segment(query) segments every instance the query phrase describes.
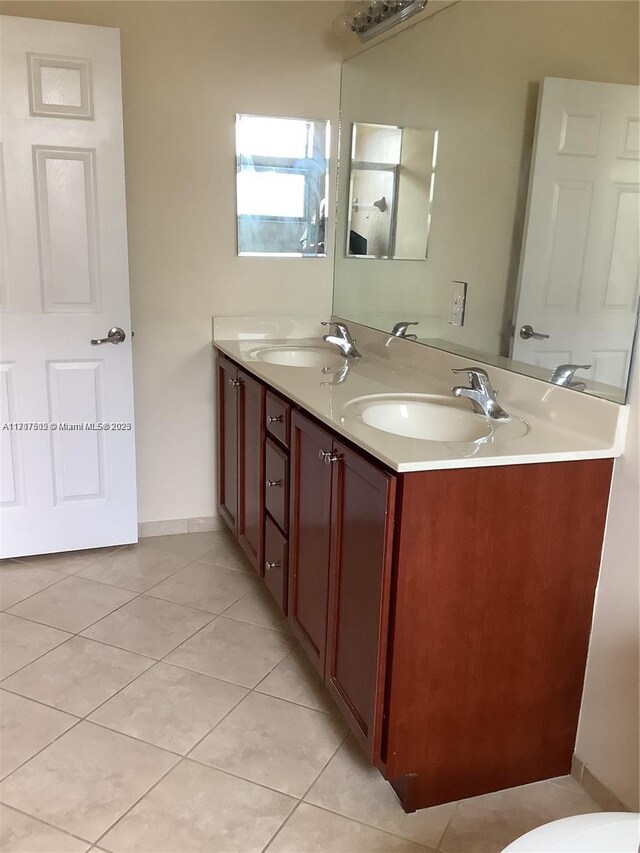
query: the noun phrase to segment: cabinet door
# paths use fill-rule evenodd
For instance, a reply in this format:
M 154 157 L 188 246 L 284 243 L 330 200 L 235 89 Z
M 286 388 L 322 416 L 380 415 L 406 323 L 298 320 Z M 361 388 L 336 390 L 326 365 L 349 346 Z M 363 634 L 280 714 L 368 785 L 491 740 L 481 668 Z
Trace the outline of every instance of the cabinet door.
M 355 733 L 374 762 L 379 758 L 384 696 L 395 491 L 395 478 L 336 441 L 333 448 L 339 462 L 331 466 L 333 477 L 332 499 L 330 597 L 325 681 Z
M 291 467 L 289 618 L 295 633 L 319 672 L 324 676 L 327 615 L 330 540 L 331 466 L 324 463 L 321 454 L 332 450 L 332 436 L 298 412 L 292 414 L 291 431 L 292 446 Z
M 235 534 L 237 530 L 238 500 L 239 491 L 238 486 L 238 390 L 239 386 L 238 369 L 233 363 L 222 356 L 218 354 L 217 363 L 218 408 L 218 506 L 221 515 Z
M 264 445 L 265 441 L 264 410 L 265 389 L 260 383 L 242 371 L 238 371 L 239 427 L 238 479 L 239 483 L 238 500 L 237 533 L 239 543 L 250 561 L 259 574 L 263 574 L 264 500 Z

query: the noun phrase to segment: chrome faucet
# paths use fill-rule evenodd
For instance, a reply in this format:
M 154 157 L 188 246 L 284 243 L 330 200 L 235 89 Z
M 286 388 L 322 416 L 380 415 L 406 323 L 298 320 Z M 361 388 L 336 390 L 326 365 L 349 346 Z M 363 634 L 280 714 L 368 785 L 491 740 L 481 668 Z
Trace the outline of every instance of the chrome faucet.
M 417 340 L 417 334 L 407 334 L 408 327 L 412 325 L 418 325 L 420 321 L 400 321 L 394 325 L 391 331 L 391 335 L 411 340 Z
M 456 386 L 451 389 L 455 397 L 463 397 L 470 400 L 475 411 L 492 419 L 502 421 L 510 420 L 510 415 L 501 407 L 496 398 L 496 394 L 491 385 L 488 375 L 484 369 L 476 366 L 452 369 L 453 374 L 467 373 L 470 387 Z
M 591 368 L 591 364 L 578 365 L 570 364 L 562 364 L 556 367 L 552 374 L 550 381 L 555 384 L 575 390 L 582 391 L 586 390 L 586 383 L 581 381 L 574 381 L 574 375 L 577 370 L 587 370 Z
M 339 322 L 322 322 L 323 326 L 333 327 L 335 330 L 335 334 L 328 334 L 323 336 L 323 340 L 328 343 L 336 345 L 346 358 L 360 358 L 361 356 L 355 346 L 355 341 L 351 336 L 350 332 L 346 324 Z

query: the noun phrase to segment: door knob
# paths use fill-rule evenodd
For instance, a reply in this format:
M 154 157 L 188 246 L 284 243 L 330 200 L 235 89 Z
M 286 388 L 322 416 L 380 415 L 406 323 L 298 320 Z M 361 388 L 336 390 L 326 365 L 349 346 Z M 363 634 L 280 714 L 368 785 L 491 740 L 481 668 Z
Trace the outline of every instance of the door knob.
M 91 345 L 99 345 L 107 343 L 118 344 L 123 342 L 126 338 L 126 334 L 122 328 L 118 327 L 112 327 L 105 338 L 97 339 L 91 339 Z
M 235 378 L 231 378 L 230 377 L 229 382 L 233 387 L 237 388 L 241 385 L 241 381 L 239 379 Z
M 337 453 L 331 451 L 327 451 L 319 450 L 318 457 L 322 461 L 327 465 L 329 465 L 338 461 L 340 457 Z
M 265 563 L 265 571 L 269 571 L 275 568 L 279 567 L 280 563 L 277 561 L 268 561 L 268 559 Z
M 538 340 L 548 339 L 549 335 L 541 333 L 536 332 L 531 325 L 525 324 L 520 329 L 519 333 L 521 338 L 527 340 L 531 338 Z
M 266 482 L 266 487 L 268 488 L 272 488 L 277 487 L 282 485 L 282 480 L 273 480 L 267 479 Z
M 284 419 L 283 415 L 279 415 L 275 416 L 267 416 L 267 424 L 279 423 L 283 423 Z

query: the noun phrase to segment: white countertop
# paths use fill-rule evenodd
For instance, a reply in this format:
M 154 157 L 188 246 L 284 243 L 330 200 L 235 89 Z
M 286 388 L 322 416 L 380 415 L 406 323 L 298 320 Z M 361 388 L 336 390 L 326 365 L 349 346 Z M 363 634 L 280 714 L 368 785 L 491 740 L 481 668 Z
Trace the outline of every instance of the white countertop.
M 518 434 L 522 429 L 498 428 L 493 436 L 483 441 L 451 443 L 403 437 L 369 426 L 352 414 L 354 408 L 346 406 L 354 399 L 370 395 L 409 393 L 449 395 L 453 405 L 471 406 L 467 401 L 457 401 L 451 394 L 452 384 L 464 384 L 465 377 L 455 377 L 450 372 L 451 366 L 466 366 L 466 359 L 404 341 L 393 340 L 388 347 L 386 335 L 352 324 L 362 359 L 349 360 L 350 370 L 344 382 L 330 385 L 331 375 L 318 367 L 305 368 L 280 365 L 258 360 L 256 349 L 271 346 L 326 346 L 328 361 L 335 365 L 336 348 L 322 343 L 319 336 L 309 337 L 310 323 L 320 329 L 318 320 L 283 330 L 281 326 L 264 324 L 259 331 L 252 331 L 249 318 L 235 327 L 222 319 L 214 321 L 214 345 L 246 370 L 307 411 L 334 431 L 367 452 L 393 470 L 400 472 L 608 458 L 620 456 L 626 419 L 624 407 L 494 368 L 488 370 L 502 406 L 509 414 L 527 423 L 528 431 L 520 437 L 510 438 L 510 433 Z M 296 332 L 307 337 L 292 337 Z

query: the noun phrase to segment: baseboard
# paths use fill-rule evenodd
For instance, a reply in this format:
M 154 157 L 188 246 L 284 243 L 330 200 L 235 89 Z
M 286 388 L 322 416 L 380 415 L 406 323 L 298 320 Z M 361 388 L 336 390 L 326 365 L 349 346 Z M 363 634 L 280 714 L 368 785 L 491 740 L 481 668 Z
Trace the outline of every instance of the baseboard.
M 225 529 L 225 523 L 219 515 L 214 516 L 164 520 L 158 521 L 140 522 L 138 526 L 138 532 L 139 538 L 145 538 L 155 536 L 215 531 Z
M 571 772 L 571 776 L 579 783 L 589 796 L 602 807 L 605 811 L 618 812 L 634 811 L 624 803 L 603 783 L 593 774 L 578 755 L 574 754 L 572 761 Z

